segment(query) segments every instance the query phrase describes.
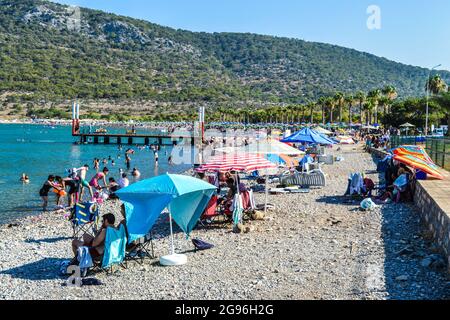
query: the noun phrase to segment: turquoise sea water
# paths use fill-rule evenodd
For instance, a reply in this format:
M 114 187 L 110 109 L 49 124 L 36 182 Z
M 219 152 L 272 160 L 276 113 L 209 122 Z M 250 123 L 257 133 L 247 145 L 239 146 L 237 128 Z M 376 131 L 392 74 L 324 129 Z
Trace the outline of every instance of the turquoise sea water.
M 117 181 L 119 177 L 119 168 L 126 170 L 124 151 L 130 147 L 124 144 L 122 152 L 118 150 L 118 146 L 114 144 L 108 145 L 76 145 L 77 138 L 71 136 L 71 128 L 65 126 L 49 127 L 41 125 L 0 124 L 0 223 L 7 223 L 17 218 L 39 213 L 41 209 L 42 202 L 38 193 L 49 174 L 58 175 L 63 177 L 67 176 L 66 169 L 74 167 L 79 167 L 86 163 L 91 167 L 88 173 L 88 180 L 95 174 L 92 164 L 94 158 L 104 159 L 110 156 L 116 163 L 114 167 L 110 161 L 107 166 L 110 171 L 109 177 L 114 177 Z M 131 147 L 136 151 L 131 157 L 131 168 L 137 167 L 143 175 L 138 179 L 144 179 L 168 172 L 173 173 L 178 173 L 189 168 L 189 165 L 168 165 L 168 157 L 172 150 L 172 146 L 161 146 L 159 153 L 159 164 L 155 169 L 153 152 L 149 150 L 139 150 L 135 147 Z M 23 184 L 19 180 L 23 172 L 30 177 L 30 184 Z M 51 194 L 49 202 L 49 210 L 55 207 L 55 201 Z M 130 182 L 137 181 L 129 174 Z M 101 162 L 100 168 L 104 167 Z

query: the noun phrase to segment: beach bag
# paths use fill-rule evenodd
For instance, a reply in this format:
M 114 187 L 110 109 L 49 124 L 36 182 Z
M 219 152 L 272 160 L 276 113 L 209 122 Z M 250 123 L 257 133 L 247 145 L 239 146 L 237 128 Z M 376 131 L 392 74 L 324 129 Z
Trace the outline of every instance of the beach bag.
M 372 200 L 371 198 L 367 198 L 363 200 L 360 205 L 361 209 L 366 211 L 370 211 L 376 208 L 377 206 Z
M 214 247 L 214 245 L 201 240 L 196 238 L 197 239 L 192 239 L 192 242 L 196 249 L 196 251 L 198 250 L 200 251 L 210 249 Z

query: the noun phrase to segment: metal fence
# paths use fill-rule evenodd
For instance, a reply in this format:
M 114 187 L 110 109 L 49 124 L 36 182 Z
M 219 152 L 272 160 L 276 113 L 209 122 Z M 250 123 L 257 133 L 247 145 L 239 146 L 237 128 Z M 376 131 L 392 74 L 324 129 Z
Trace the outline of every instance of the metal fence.
M 391 136 L 391 147 L 393 148 L 397 147 L 401 145 L 419 145 L 423 146 L 429 155 L 436 164 L 441 167 L 445 169 L 450 171 L 450 138 L 445 137 L 439 138 L 434 137 L 430 138 L 410 136 Z

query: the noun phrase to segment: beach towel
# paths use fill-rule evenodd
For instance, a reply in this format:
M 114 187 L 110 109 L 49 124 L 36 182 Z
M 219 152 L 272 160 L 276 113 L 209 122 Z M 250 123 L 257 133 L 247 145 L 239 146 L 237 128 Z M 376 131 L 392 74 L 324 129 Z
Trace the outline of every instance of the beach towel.
M 214 245 L 201 240 L 196 238 L 197 239 L 192 239 L 192 242 L 196 249 L 200 251 L 210 249 L 214 247 Z
M 82 271 L 85 269 L 87 269 L 93 266 L 93 263 L 92 258 L 89 252 L 89 247 L 87 247 L 83 246 L 83 247 L 78 248 L 77 253 L 77 257 L 79 264 L 79 266 Z
M 359 173 L 354 173 L 351 177 L 350 191 L 350 195 L 357 194 L 361 194 L 361 191 L 364 185 L 362 175 Z

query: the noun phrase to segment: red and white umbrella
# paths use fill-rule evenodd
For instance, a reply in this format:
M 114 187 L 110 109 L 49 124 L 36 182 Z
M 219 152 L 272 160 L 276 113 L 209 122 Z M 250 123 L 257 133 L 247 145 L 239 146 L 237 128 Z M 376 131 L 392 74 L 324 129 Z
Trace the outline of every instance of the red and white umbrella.
M 273 169 L 277 169 L 277 166 L 273 163 L 259 155 L 255 154 L 246 153 L 244 154 L 226 154 L 212 157 L 207 160 L 206 163 L 195 169 L 195 171 L 200 172 L 226 172 L 231 171 L 244 172 L 248 173 L 259 170 Z
M 277 165 L 257 154 L 246 153 L 242 154 L 226 154 L 209 158 L 206 164 L 202 165 L 195 170 L 198 172 L 224 172 L 233 171 L 250 173 L 256 171 L 265 171 L 266 176 L 265 195 L 265 211 L 267 211 L 268 193 L 268 175 L 270 171 L 277 170 Z

